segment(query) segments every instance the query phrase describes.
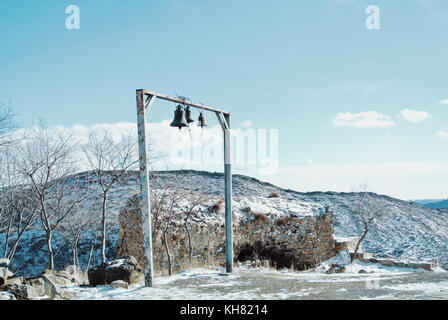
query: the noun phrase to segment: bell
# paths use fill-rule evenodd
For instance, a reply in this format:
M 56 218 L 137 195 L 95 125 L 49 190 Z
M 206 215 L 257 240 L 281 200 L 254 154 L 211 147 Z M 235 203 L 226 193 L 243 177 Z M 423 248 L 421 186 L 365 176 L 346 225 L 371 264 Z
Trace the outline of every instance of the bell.
M 207 125 L 205 119 L 205 117 L 204 117 L 202 112 L 201 112 L 199 117 L 198 120 L 198 126 L 202 128 L 206 127 Z
M 188 105 L 185 111 L 186 113 L 186 119 L 187 123 L 191 123 L 194 122 L 193 117 L 192 119 L 192 114 L 191 110 L 189 106 Z
M 170 125 L 171 127 L 175 127 L 179 128 L 179 130 L 184 127 L 188 127 L 189 126 L 187 121 L 186 118 L 186 113 L 184 109 L 179 104 L 175 112 L 175 116 L 173 121 Z

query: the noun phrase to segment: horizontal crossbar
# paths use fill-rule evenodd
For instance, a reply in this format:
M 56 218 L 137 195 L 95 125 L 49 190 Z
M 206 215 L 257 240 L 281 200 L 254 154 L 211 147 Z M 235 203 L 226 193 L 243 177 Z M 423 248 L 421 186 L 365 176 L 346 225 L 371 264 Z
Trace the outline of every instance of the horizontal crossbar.
M 231 113 L 228 111 L 223 110 L 214 108 L 212 107 L 197 103 L 189 101 L 190 100 L 180 99 L 182 98 L 171 97 L 166 95 L 151 91 L 146 91 L 145 89 L 145 95 L 149 96 L 153 96 L 158 98 L 164 100 L 189 106 L 197 108 L 214 112 L 218 112 L 224 114 L 230 115 Z

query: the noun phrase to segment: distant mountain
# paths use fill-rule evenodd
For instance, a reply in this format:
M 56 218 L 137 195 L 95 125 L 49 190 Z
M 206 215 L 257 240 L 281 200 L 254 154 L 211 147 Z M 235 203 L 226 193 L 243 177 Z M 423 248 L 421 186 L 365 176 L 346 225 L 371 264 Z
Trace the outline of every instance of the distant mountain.
M 427 205 L 433 203 L 439 202 L 445 200 L 443 199 L 424 199 L 420 200 L 413 200 L 413 202 L 418 203 L 422 205 Z
M 444 200 L 437 202 L 425 204 L 425 206 L 426 206 L 433 209 L 443 209 L 448 208 L 448 199 L 446 200 Z

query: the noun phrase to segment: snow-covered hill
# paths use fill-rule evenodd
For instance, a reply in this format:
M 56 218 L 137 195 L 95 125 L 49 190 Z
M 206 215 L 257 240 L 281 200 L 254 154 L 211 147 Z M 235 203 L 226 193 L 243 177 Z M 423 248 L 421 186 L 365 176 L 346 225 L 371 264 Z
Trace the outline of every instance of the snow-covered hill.
M 364 249 L 369 252 L 401 258 L 422 259 L 439 258 L 442 266 L 448 270 L 448 210 L 434 210 L 413 202 L 404 201 L 381 195 L 373 195 L 373 201 L 386 204 L 389 209 L 387 213 L 379 222 L 378 227 L 370 232 L 363 243 Z M 357 235 L 350 208 L 355 198 L 355 193 L 318 192 L 304 193 L 283 189 L 247 176 L 233 175 L 233 197 L 267 197 L 275 192 L 283 200 L 291 200 L 314 205 L 332 205 L 335 215 L 335 232 L 337 237 L 351 237 Z M 151 178 L 151 188 L 159 189 L 168 184 L 184 189 L 196 191 L 216 196 L 222 196 L 224 189 L 223 174 L 216 173 L 189 171 L 169 171 L 154 173 Z M 27 233 L 20 246 L 12 266 L 22 274 L 35 273 L 45 267 L 45 247 L 42 233 L 37 230 L 32 230 Z M 124 206 L 128 197 L 138 191 L 138 183 L 137 172 L 130 172 L 124 181 L 118 185 L 111 191 L 109 204 L 109 232 L 110 236 L 108 256 L 113 259 L 118 230 L 118 213 L 120 208 Z M 57 267 L 62 267 L 70 262 L 70 249 L 60 251 L 56 260 Z M 90 239 L 83 239 L 81 243 L 80 255 L 88 255 Z M 83 173 L 75 177 L 87 180 L 91 178 L 88 173 Z M 0 248 L 3 247 L 4 237 L 0 234 Z M 60 243 L 59 237 L 55 236 L 55 244 Z M 96 251 L 96 262 L 99 257 Z M 274 213 L 277 208 L 271 209 Z

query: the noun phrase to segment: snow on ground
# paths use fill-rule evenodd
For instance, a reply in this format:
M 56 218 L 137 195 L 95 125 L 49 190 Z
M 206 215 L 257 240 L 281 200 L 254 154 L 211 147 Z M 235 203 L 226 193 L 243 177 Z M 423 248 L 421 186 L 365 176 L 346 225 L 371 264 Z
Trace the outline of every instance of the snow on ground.
M 318 299 L 398 299 L 402 298 L 411 299 L 448 299 L 448 272 L 425 272 L 402 268 L 385 267 L 372 264 L 371 265 L 355 263 L 345 274 L 333 274 L 329 275 L 314 271 L 310 271 L 297 273 L 284 270 L 280 271 L 245 267 L 236 268 L 235 273 L 228 275 L 224 274 L 224 269 L 190 269 L 169 277 L 155 277 L 153 288 L 145 288 L 143 283 L 131 286 L 127 289 L 116 289 L 109 286 L 100 286 L 93 288 L 65 287 L 64 292 L 70 299 L 81 300 L 107 300 L 111 299 L 124 300 L 236 300 L 240 299 L 249 300 L 257 299 L 266 300 L 279 299 L 283 300 Z M 372 274 L 357 274 L 360 268 L 375 272 Z

